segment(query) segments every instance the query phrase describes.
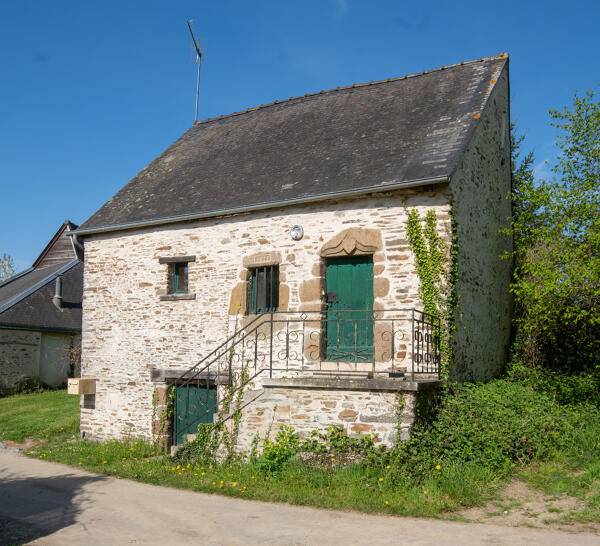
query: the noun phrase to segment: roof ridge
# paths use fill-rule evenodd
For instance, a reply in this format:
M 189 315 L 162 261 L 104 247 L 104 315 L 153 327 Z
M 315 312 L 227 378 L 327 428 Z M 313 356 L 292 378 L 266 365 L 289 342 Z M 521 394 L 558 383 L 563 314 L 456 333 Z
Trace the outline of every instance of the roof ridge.
M 336 87 L 331 89 L 306 94 L 275 101 L 228 114 L 223 115 L 194 122 L 193 126 L 199 125 L 234 117 L 264 109 L 273 106 L 288 103 L 299 99 L 308 98 L 320 95 L 328 94 L 350 89 L 383 84 L 421 76 L 461 66 L 499 59 L 503 60 L 509 58 L 508 52 L 501 52 L 500 54 L 462 62 L 449 65 L 444 65 L 438 68 L 423 71 L 419 73 L 409 74 L 387 79 Z

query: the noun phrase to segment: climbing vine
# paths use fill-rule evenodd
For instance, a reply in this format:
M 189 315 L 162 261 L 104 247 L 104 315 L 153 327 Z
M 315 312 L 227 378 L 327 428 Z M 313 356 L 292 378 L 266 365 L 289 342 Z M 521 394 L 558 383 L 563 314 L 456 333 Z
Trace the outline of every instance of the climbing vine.
M 442 328 L 440 344 L 442 359 L 440 374 L 442 378 L 447 380 L 452 356 L 452 348 L 451 339 L 454 332 L 454 314 L 457 303 L 456 283 L 458 275 L 458 250 L 457 225 L 451 210 L 452 240 L 450 245 L 439 236 L 436 213 L 431 209 L 425 215 L 424 226 L 419 212 L 415 209 L 408 211 L 407 232 L 410 248 L 414 255 L 417 273 L 419 280 L 419 292 L 425 312 L 438 316 L 442 319 Z

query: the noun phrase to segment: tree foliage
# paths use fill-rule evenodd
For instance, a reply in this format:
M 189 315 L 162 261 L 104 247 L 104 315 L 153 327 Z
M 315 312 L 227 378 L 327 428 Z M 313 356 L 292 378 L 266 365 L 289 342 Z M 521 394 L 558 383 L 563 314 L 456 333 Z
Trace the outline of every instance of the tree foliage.
M 0 281 L 4 280 L 12 276 L 15 272 L 15 268 L 13 260 L 11 256 L 4 253 L 0 257 Z
M 534 155 L 530 153 L 521 158 L 522 137 L 514 137 L 512 155 L 513 179 L 513 218 L 512 229 L 515 240 L 515 276 L 512 288 L 515 298 L 517 327 L 516 354 L 526 364 L 573 372 L 592 372 L 600 366 L 600 104 L 594 91 L 588 91 L 583 97 L 575 93 L 572 106 L 550 111 L 553 126 L 559 130 L 557 142 L 560 152 L 552 180 L 535 180 L 533 173 Z

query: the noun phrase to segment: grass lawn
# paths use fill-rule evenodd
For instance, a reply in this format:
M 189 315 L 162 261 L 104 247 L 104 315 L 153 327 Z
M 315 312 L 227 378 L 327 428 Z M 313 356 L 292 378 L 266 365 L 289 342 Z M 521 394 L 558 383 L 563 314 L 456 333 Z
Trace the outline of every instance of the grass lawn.
M 241 462 L 229 464 L 198 464 L 191 462 L 177 462 L 160 452 L 150 443 L 139 440 L 100 442 L 83 441 L 78 438 L 78 397 L 67 395 L 64 390 L 0 398 L 0 439 L 20 441 L 31 435 L 39 440 L 38 444 L 24 453 L 32 457 L 64 463 L 92 471 L 153 484 L 246 498 L 338 509 L 344 509 L 400 515 L 460 518 L 463 509 L 501 500 L 497 495 L 498 490 L 513 476 L 552 496 L 567 494 L 581 500 L 578 509 L 556 515 L 556 521 L 562 522 L 600 522 L 600 465 L 594 448 L 583 444 L 569 453 L 559 454 L 544 462 L 525 466 L 508 473 L 498 473 L 474 463 L 455 465 L 444 463 L 418 480 L 400 475 L 391 464 L 355 464 L 342 468 L 334 459 L 319 468 L 293 460 L 276 473 L 265 472 L 257 462 Z M 586 436 L 588 442 L 595 442 L 595 430 L 589 430 Z
M 72 434 L 78 432 L 79 422 L 79 398 L 75 396 L 69 396 L 64 390 L 16 395 L 0 399 L 0 441 L 9 441 L 22 442 L 26 437 L 49 438 L 65 432 Z

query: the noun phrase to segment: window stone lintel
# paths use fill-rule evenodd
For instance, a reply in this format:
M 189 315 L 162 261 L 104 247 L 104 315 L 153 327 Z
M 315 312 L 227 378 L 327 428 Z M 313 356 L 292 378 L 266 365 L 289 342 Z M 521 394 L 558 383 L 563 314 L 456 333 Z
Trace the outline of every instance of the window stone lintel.
M 187 263 L 196 261 L 196 256 L 177 256 L 173 257 L 159 257 L 159 264 L 178 263 L 185 262 Z
M 190 300 L 196 300 L 196 293 L 175 293 L 173 294 L 164 294 L 160 295 L 160 301 L 169 301 Z

